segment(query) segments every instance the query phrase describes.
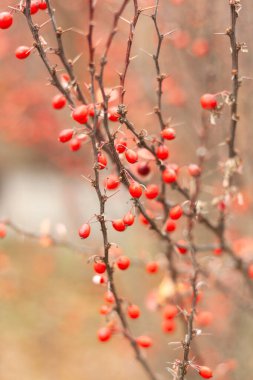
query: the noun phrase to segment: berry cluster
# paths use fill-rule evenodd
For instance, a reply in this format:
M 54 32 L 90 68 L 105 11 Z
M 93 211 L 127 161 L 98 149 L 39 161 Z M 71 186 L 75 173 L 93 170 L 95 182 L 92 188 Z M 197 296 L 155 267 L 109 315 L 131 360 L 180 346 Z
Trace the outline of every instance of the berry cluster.
M 80 238 L 84 240 L 94 236 L 93 224 L 99 224 L 103 240 L 103 253 L 92 257 L 90 261 L 93 265 L 93 282 L 107 289 L 99 311 L 106 323 L 96 332 L 99 342 L 108 342 L 114 334 L 121 332 L 130 343 L 138 359 L 151 379 L 156 379 L 141 351 L 157 344 L 149 335 L 132 336 L 128 321 L 141 318 L 141 311 L 139 306 L 119 295 L 114 276 L 115 271 L 126 271 L 133 266 L 132 259 L 122 253 L 114 256 L 110 239 L 110 228 L 116 232 L 127 233 L 139 223 L 159 238 L 163 256 L 161 260 L 156 256 L 151 260 L 143 259 L 147 274 L 165 273 L 171 280 L 171 289 L 156 306 L 156 310 L 162 310 L 162 329 L 165 334 L 174 333 L 181 317 L 188 330 L 182 344 L 183 355 L 181 360 L 175 360 L 173 367 L 174 378 L 184 380 L 189 368 L 195 369 L 202 378 L 209 379 L 214 375 L 208 367 L 194 364 L 190 359 L 190 349 L 192 341 L 196 335 L 195 323 L 205 328 L 212 322 L 212 314 L 207 311 L 199 312 L 198 305 L 203 295 L 199 288 L 203 277 L 198 260 L 198 253 L 205 251 L 194 236 L 196 227 L 200 222 L 211 232 L 215 234 L 215 241 L 205 247 L 218 260 L 223 253 L 228 253 L 241 272 L 249 279 L 253 279 L 253 264 L 244 265 L 226 240 L 225 232 L 225 218 L 231 203 L 233 189 L 231 185 L 236 169 L 231 168 L 236 156 L 234 145 L 237 117 L 235 108 L 232 113 L 232 135 L 229 141 L 229 173 L 224 169 L 224 185 L 215 209 L 219 215 L 218 224 L 212 222 L 202 209 L 201 194 L 201 181 L 206 157 L 204 153 L 198 155 L 198 162 L 179 165 L 173 162 L 172 148 L 176 141 L 177 131 L 171 121 L 166 121 L 162 108 L 162 85 L 167 75 L 161 74 L 159 58 L 164 35 L 160 32 L 157 20 L 159 0 L 152 15 L 158 42 L 156 54 L 152 55 L 155 65 L 157 77 L 157 104 L 154 110 L 160 126 L 159 132 L 154 133 L 143 129 L 139 132 L 128 116 L 128 111 L 124 102 L 125 85 L 133 39 L 133 31 L 130 32 L 125 60 L 124 74 L 120 74 L 121 89 L 117 97 L 117 106 L 113 105 L 104 83 L 105 79 L 104 74 L 110 48 L 128 1 L 123 1 L 120 9 L 115 14 L 112 30 L 109 34 L 99 66 L 96 66 L 94 58 L 95 46 L 93 33 L 95 2 L 90 0 L 90 26 L 88 34 L 90 84 L 88 86 L 89 94 L 85 95 L 75 76 L 72 62 L 67 59 L 62 41 L 62 30 L 56 26 L 50 1 L 21 1 L 18 12 L 24 14 L 34 38 L 33 47 L 19 46 L 14 53 L 19 60 L 25 59 L 33 52 L 39 54 L 47 68 L 52 83 L 58 91 L 51 101 L 54 110 L 68 113 L 70 121 L 59 133 L 58 140 L 64 150 L 67 144 L 74 153 L 83 148 L 87 156 L 92 156 L 93 163 L 86 178 L 96 193 L 99 206 L 99 213 L 86 217 L 78 232 Z M 34 22 L 34 17 L 39 10 L 45 10 L 55 31 L 58 48 L 54 49 L 62 67 L 57 71 L 52 65 L 41 29 Z M 120 191 L 122 195 L 124 186 L 127 190 L 127 212 L 120 212 L 116 219 L 109 219 L 107 204 L 108 199 Z M 218 102 L 219 96 L 225 93 L 213 94 L 206 93 L 201 96 L 200 103 L 203 112 L 213 118 L 219 114 L 224 104 Z M 13 12 L 0 12 L 0 29 L 9 29 L 13 23 Z M 173 38 L 173 46 L 180 49 L 188 44 L 188 35 L 180 30 Z M 204 40 L 197 40 L 192 47 L 192 51 L 199 56 L 205 55 L 209 48 Z M 0 238 L 6 237 L 6 224 L 0 223 Z M 132 24 L 136 25 L 142 10 L 137 9 Z M 233 16 L 236 8 L 231 3 L 231 9 Z M 234 73 L 234 80 L 238 80 L 238 73 Z M 237 99 L 237 92 L 229 97 Z M 235 24 L 230 35 L 235 32 Z M 97 86 L 101 96 L 97 96 Z M 172 197 L 175 191 L 178 197 Z M 182 2 L 174 0 L 174 4 Z

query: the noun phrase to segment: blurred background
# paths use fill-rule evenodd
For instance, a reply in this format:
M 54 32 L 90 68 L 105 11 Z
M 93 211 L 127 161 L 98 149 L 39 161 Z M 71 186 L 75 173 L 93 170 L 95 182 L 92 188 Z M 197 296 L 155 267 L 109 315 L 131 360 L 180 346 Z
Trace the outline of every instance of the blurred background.
M 59 113 L 52 110 L 51 99 L 57 92 L 48 82 L 47 72 L 35 52 L 24 62 L 16 60 L 14 52 L 19 45 L 31 46 L 33 42 L 24 18 L 21 14 L 15 14 L 13 27 L 8 31 L 0 30 L 0 219 L 7 218 L 26 231 L 51 234 L 57 238 L 65 238 L 79 246 L 79 252 L 47 246 L 45 241 L 38 242 L 8 231 L 7 239 L 0 240 L 0 377 L 5 380 L 29 379 L 44 380 L 62 379 L 87 380 L 110 379 L 126 380 L 132 378 L 144 380 L 145 376 L 133 357 L 132 351 L 120 335 L 114 336 L 109 343 L 102 344 L 97 341 L 96 330 L 105 323 L 99 313 L 105 288 L 94 284 L 92 266 L 87 263 L 88 256 L 100 253 L 101 239 L 98 229 L 94 228 L 93 237 L 83 243 L 76 237 L 79 226 L 90 218 L 98 209 L 96 198 L 84 176 L 89 175 L 92 161 L 89 144 L 84 144 L 79 152 L 71 152 L 68 146 L 57 142 L 59 131 L 73 126 L 68 108 Z M 204 92 L 219 93 L 231 89 L 230 51 L 228 37 L 218 34 L 225 31 L 230 21 L 228 1 L 188 0 L 162 0 L 159 10 L 159 21 L 162 33 L 177 29 L 173 34 L 165 38 L 161 55 L 162 71 L 170 75 L 164 83 L 164 114 L 171 119 L 177 131 L 177 140 L 171 147 L 171 156 L 181 167 L 197 160 L 196 151 L 199 145 L 198 133 L 204 120 L 208 125 L 208 153 L 201 200 L 208 202 L 209 215 L 216 215 L 211 205 L 212 199 L 221 193 L 222 172 L 219 163 L 225 160 L 227 150 L 225 142 L 229 126 L 227 105 L 216 125 L 210 126 L 199 106 L 199 98 Z M 208 365 L 214 369 L 215 379 L 225 380 L 240 379 L 251 380 L 253 327 L 249 312 L 213 288 L 207 288 L 200 309 L 212 311 L 214 318 L 197 341 L 198 350 Z M 243 176 L 238 180 L 241 190 L 232 207 L 233 213 L 229 220 L 228 236 L 241 255 L 248 255 L 252 248 L 252 164 L 253 156 L 252 143 L 253 41 L 252 0 L 244 0 L 238 24 L 238 40 L 247 44 L 249 52 L 240 55 L 240 73 L 246 78 L 240 91 L 240 123 L 237 146 L 243 161 Z M 169 341 L 180 341 L 184 335 L 184 327 L 180 321 L 173 335 L 163 334 L 161 327 L 161 314 L 155 305 L 168 281 L 162 270 L 154 276 L 148 275 L 142 266 L 135 266 L 130 270 L 115 276 L 121 295 L 142 307 L 142 317 L 131 324 L 134 335 L 149 334 L 154 340 L 154 345 L 145 355 L 162 380 L 169 377 L 165 367 L 181 352 L 168 345 Z M 140 131 L 144 128 L 151 132 L 157 128 L 157 121 L 152 111 L 156 103 L 156 85 L 154 65 L 150 56 L 156 49 L 156 36 L 150 15 L 152 11 L 147 9 L 138 22 L 132 56 L 137 56 L 131 63 L 128 75 L 125 100 L 129 117 Z M 77 30 L 65 32 L 64 40 L 68 56 L 73 58 L 82 53 L 74 67 L 83 90 L 89 82 L 86 39 L 79 31 L 86 32 L 88 25 L 88 0 L 65 1 L 53 0 L 58 23 L 64 30 L 74 26 Z M 122 235 L 109 230 L 111 240 L 120 246 L 119 251 L 133 258 L 160 259 L 163 247 L 146 228 L 138 224 Z M 118 73 L 123 67 L 129 25 L 121 19 L 106 71 L 106 87 L 119 86 Z M 117 0 L 97 1 L 95 36 L 98 43 L 97 58 L 103 50 L 105 38 L 111 26 L 112 12 L 121 2 Z M 108 203 L 108 220 L 120 217 L 129 209 L 128 197 L 122 188 Z M 215 258 L 206 256 L 204 260 L 210 260 L 229 283 L 235 285 L 236 274 L 232 272 L 232 279 Z M 199 242 L 213 242 L 213 237 L 201 228 L 198 233 Z M 50 28 L 47 24 L 43 29 L 43 35 L 49 46 L 54 46 Z M 47 20 L 46 12 L 40 12 L 33 17 L 39 25 Z M 16 4 L 11 0 L 1 0 L 1 12 Z M 123 17 L 130 21 L 133 11 L 131 1 Z M 139 0 L 140 7 L 154 6 L 154 0 Z M 172 202 L 181 199 L 172 191 L 170 195 Z M 231 265 L 224 256 L 221 260 L 225 267 Z M 187 378 L 195 379 L 197 375 L 193 370 Z M 187 181 L 183 174 L 181 182 Z

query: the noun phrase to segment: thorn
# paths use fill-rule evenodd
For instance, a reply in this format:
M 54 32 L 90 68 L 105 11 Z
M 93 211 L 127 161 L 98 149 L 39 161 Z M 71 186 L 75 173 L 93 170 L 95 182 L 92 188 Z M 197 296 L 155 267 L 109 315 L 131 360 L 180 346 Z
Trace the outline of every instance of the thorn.
M 218 32 L 216 33 L 212 33 L 215 35 L 227 35 L 227 32 Z
M 52 19 L 48 19 L 48 20 L 44 22 L 44 23 L 39 26 L 40 29 L 50 22 L 51 20 Z
M 80 59 L 83 54 L 84 53 L 81 53 L 75 57 L 72 62 L 73 65 Z
M 138 57 L 138 55 L 136 55 L 132 57 L 129 59 L 131 61 Z
M 70 31 L 77 33 L 85 37 L 86 37 L 86 34 L 80 29 L 73 27 L 65 30 L 64 29 L 64 33 Z
M 149 53 L 143 49 L 141 47 L 140 50 L 152 58 L 153 58 L 153 55 L 150 53 Z
M 94 46 L 95 49 L 97 46 L 99 46 L 100 42 L 101 44 L 102 39 L 99 39 Z
M 150 6 L 145 8 L 141 8 L 140 11 L 141 12 L 152 9 L 158 9 L 159 6 L 155 5 L 154 6 Z
M 132 22 L 128 20 L 121 16 L 120 19 L 124 21 L 130 25 Z
M 81 175 L 82 179 L 83 178 L 90 183 L 94 182 L 93 181 L 92 179 L 85 176 L 86 175 Z
M 242 76 L 240 79 L 243 80 L 253 80 L 253 78 L 251 77 Z
M 176 28 L 168 32 L 163 34 L 163 37 L 169 36 L 170 35 L 179 30 L 180 29 Z
M 9 6 L 7 7 L 13 10 L 18 12 L 22 12 L 23 13 L 21 9 L 11 6 Z

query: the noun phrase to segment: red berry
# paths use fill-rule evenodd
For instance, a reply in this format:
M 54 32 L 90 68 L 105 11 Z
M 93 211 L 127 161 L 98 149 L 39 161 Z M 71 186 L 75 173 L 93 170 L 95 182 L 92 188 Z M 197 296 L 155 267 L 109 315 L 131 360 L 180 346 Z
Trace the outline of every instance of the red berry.
M 162 174 L 162 178 L 165 183 L 171 183 L 175 182 L 177 178 L 175 170 L 168 168 L 164 170 Z
M 126 227 L 123 219 L 117 219 L 112 221 L 112 225 L 115 230 L 119 232 L 123 232 L 124 231 Z
M 7 12 L 1 12 L 0 15 L 0 29 L 7 29 L 12 25 L 13 21 L 13 17 L 11 13 Z
M 164 309 L 163 312 L 163 317 L 166 319 L 172 319 L 176 317 L 178 313 L 178 309 L 175 305 L 169 304 L 167 304 Z
M 190 36 L 188 32 L 184 30 L 177 30 L 174 34 L 172 41 L 175 47 L 175 48 L 180 49 L 186 49 L 190 42 Z
M 226 210 L 227 206 L 224 200 L 220 200 L 222 201 L 218 202 L 217 206 L 218 210 L 223 212 L 224 211 Z
M 61 131 L 58 137 L 58 141 L 64 143 L 70 141 L 73 136 L 74 131 L 72 130 L 74 129 L 65 129 Z
M 179 205 L 177 205 L 170 209 L 170 210 L 169 214 L 171 219 L 176 220 L 180 218 L 182 216 L 183 212 L 182 207 Z
M 97 334 L 99 341 L 104 342 L 108 341 L 111 337 L 111 329 L 110 329 L 107 327 L 103 327 L 98 330 Z
M 67 73 L 63 73 L 61 76 L 61 78 L 63 82 L 67 82 L 67 83 L 70 82 L 70 77 Z M 66 84 L 66 83 L 64 83 L 64 87 Z
M 171 220 L 167 220 L 166 222 L 165 229 L 167 232 L 172 232 L 176 230 L 176 226 L 175 222 Z
M 195 164 L 191 164 L 188 166 L 188 170 L 189 174 L 193 177 L 197 177 L 200 176 L 201 172 L 201 168 L 197 165 Z
M 103 170 L 107 165 L 107 160 L 106 156 L 100 153 L 99 153 L 97 158 L 98 164 L 98 166 L 99 170 Z
M 210 368 L 205 366 L 200 366 L 198 369 L 199 375 L 204 378 L 207 379 L 212 378 L 213 376 L 212 372 Z
M 181 240 L 177 242 L 177 246 L 179 253 L 184 254 L 186 254 L 188 250 L 187 246 L 185 241 Z
M 52 104 L 53 108 L 58 110 L 64 108 L 66 104 L 66 99 L 64 95 L 60 94 L 56 95 L 55 95 L 52 101 Z
M 94 104 L 89 104 L 88 107 L 88 114 L 90 117 L 94 117 L 95 115 L 95 108 Z
M 104 183 L 105 188 L 108 190 L 114 190 L 119 187 L 120 182 L 118 177 L 114 175 L 109 175 L 111 176 L 107 177 Z
M 157 157 L 161 160 L 166 160 L 169 156 L 169 151 L 167 147 L 168 146 L 162 145 L 161 145 L 157 148 L 156 153 Z
M 206 55 L 209 51 L 209 46 L 208 41 L 202 38 L 199 38 L 195 40 L 192 45 L 192 52 L 195 56 L 200 57 L 202 57 Z
M 135 219 L 134 215 L 130 212 L 128 212 L 124 217 L 123 219 L 124 223 L 126 226 L 130 226 L 133 225 Z
M 106 264 L 104 262 L 100 261 L 99 262 L 95 262 L 93 266 L 95 272 L 99 274 L 103 274 L 106 270 Z
M 126 149 L 125 156 L 126 158 L 129 163 L 133 164 L 137 162 L 138 160 L 138 154 L 134 151 L 130 149 L 128 149 L 127 151 Z
M 143 336 L 145 335 L 141 336 L 140 336 L 136 338 L 136 342 L 140 347 L 144 348 L 148 348 L 152 346 L 153 342 L 151 338 L 147 336 Z
M 129 191 L 130 195 L 134 198 L 140 198 L 142 194 L 142 188 L 140 184 L 136 182 L 132 182 L 129 187 Z
M 200 311 L 196 316 L 196 323 L 201 327 L 206 327 L 210 325 L 212 323 L 213 319 L 213 314 L 211 312 L 207 311 Z
M 213 252 L 215 254 L 213 255 L 220 256 L 222 253 L 222 249 L 220 247 L 216 247 L 218 248 L 215 248 Z
M 31 50 L 32 49 L 26 46 L 21 46 L 17 48 L 15 54 L 18 59 L 23 59 L 27 58 L 30 54 Z
M 115 146 L 118 153 L 124 153 L 127 147 L 127 143 L 125 139 L 121 138 L 123 139 L 119 139 L 116 143 L 115 141 Z
M 5 238 L 7 233 L 6 229 L 6 225 L 4 223 L 0 223 L 0 238 Z
M 79 138 L 73 138 L 70 143 L 70 149 L 73 151 L 78 151 L 81 147 L 81 142 Z
M 90 234 L 91 230 L 90 225 L 86 223 L 82 225 L 79 230 L 79 236 L 84 239 L 88 238 Z
M 149 225 L 149 222 L 147 218 L 142 214 L 140 214 L 139 217 L 140 222 L 145 225 Z M 152 219 L 154 217 L 153 213 L 149 210 L 146 210 L 146 215 L 147 213 L 148 217 Z
M 138 306 L 136 305 L 130 305 L 128 308 L 127 312 L 129 317 L 133 319 L 135 319 L 139 318 L 140 314 L 140 310 Z
M 203 299 L 203 292 L 202 291 L 198 291 L 197 295 L 196 302 L 197 303 L 201 302 Z M 193 295 L 192 296 L 193 298 Z
M 30 10 L 30 12 L 32 15 L 37 13 L 39 9 L 39 2 L 37 1 L 31 1 Z
M 165 320 L 164 320 L 162 324 L 162 328 L 165 333 L 170 333 L 174 332 L 176 327 L 176 323 L 175 323 L 174 319 L 167 319 Z
M 155 184 L 151 184 L 149 185 L 148 185 L 145 191 L 145 194 L 146 198 L 151 199 L 153 199 L 157 197 L 159 193 L 159 187 Z
M 146 268 L 147 273 L 152 274 L 157 273 L 157 272 L 159 268 L 159 267 L 158 263 L 153 261 L 154 262 L 151 262 L 147 263 Z
M 163 130 L 160 133 L 163 139 L 170 140 L 171 140 L 175 139 L 176 135 L 175 129 L 173 128 L 167 128 Z
M 110 313 L 111 309 L 106 305 L 102 305 L 100 308 L 100 311 L 99 311 L 101 315 L 106 315 Z
M 142 162 L 138 164 L 137 169 L 138 174 L 142 176 L 147 176 L 150 172 L 151 170 L 149 164 L 145 162 Z
M 46 10 L 47 9 L 47 5 L 45 1 L 41 0 L 39 4 L 39 9 L 42 10 Z
M 83 124 L 87 123 L 88 119 L 88 107 L 84 105 L 81 105 L 74 109 L 72 113 L 72 118 L 76 121 L 81 124 Z
M 115 298 L 112 292 L 111 291 L 107 291 L 104 296 L 105 303 L 106 302 L 112 304 L 115 302 Z
M 120 256 L 122 257 L 119 257 L 117 261 L 117 265 L 120 270 L 124 270 L 128 269 L 129 265 L 130 267 L 130 262 L 129 258 L 125 256 Z
M 117 108 L 115 107 L 113 108 L 112 108 L 108 110 L 109 120 L 115 122 L 117 122 L 118 121 L 120 116 L 117 112 Z
M 202 108 L 208 110 L 212 110 L 216 109 L 217 105 L 217 101 L 215 95 L 211 94 L 205 94 L 201 97 L 200 101 Z
M 248 274 L 249 278 L 253 279 L 253 264 L 250 264 L 248 267 Z

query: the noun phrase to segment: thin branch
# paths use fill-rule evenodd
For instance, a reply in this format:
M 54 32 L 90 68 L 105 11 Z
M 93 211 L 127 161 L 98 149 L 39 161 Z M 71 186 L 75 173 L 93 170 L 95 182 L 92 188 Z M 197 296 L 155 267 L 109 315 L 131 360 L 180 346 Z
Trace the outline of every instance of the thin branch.
M 162 95 L 163 93 L 162 88 L 163 82 L 166 78 L 166 75 L 162 74 L 159 61 L 162 44 L 164 37 L 164 36 L 160 31 L 157 18 L 158 14 L 159 0 L 156 0 L 156 6 L 153 16 L 152 14 L 152 18 L 155 28 L 158 42 L 155 54 L 152 55 L 154 61 L 156 70 L 157 90 L 157 105 L 155 108 L 155 114 L 157 115 L 160 125 L 161 130 L 165 129 L 166 124 L 163 118 L 162 111 Z
M 63 66 L 69 75 L 71 80 L 71 83 L 73 87 L 76 91 L 78 100 L 82 102 L 83 104 L 87 104 L 87 101 L 77 81 L 74 73 L 72 61 L 66 58 L 65 50 L 62 41 L 62 36 L 63 32 L 61 28 L 57 26 L 54 11 L 49 0 L 45 0 L 47 4 L 47 7 L 54 33 L 56 37 L 58 47 L 56 51 L 56 53 L 60 59 L 61 62 Z
M 137 359 L 148 376 L 152 380 L 157 380 L 157 377 L 142 354 L 137 342 L 131 334 L 129 326 L 122 307 L 121 299 L 118 294 L 114 280 L 114 272 L 109 260 L 109 250 L 111 246 L 109 242 L 105 218 L 104 219 L 105 211 L 105 204 L 108 198 L 101 193 L 99 177 L 99 169 L 96 163 L 94 169 L 95 179 L 92 183 L 96 191 L 100 206 L 100 213 L 97 217 L 98 221 L 100 224 L 103 237 L 104 257 L 104 261 L 106 265 L 106 270 L 108 277 L 109 288 L 113 295 L 115 300 L 115 310 L 121 323 L 123 330 L 123 334 L 132 347 Z M 90 24 L 88 37 L 89 53 L 89 66 L 91 78 L 91 92 L 94 105 L 96 100 L 95 95 L 94 78 L 95 74 L 94 55 L 93 35 L 94 15 L 94 5 L 93 0 L 89 0 L 89 12 Z M 103 62 L 105 62 L 116 28 L 117 22 L 127 3 L 127 1 L 125 1 L 118 12 L 115 15 L 115 17 L 112 31 L 108 39 L 106 51 L 101 62 L 101 69 L 100 78 L 103 79 Z M 91 135 L 93 154 L 95 158 L 98 157 L 99 152 L 96 141 L 96 131 L 98 128 L 98 117 L 96 111 L 95 114 L 93 128 L 94 133 Z M 106 104 L 107 108 L 103 107 L 107 112 L 108 107 L 108 100 L 105 94 L 103 86 L 101 91 L 104 95 L 104 103 Z M 109 134 L 109 139 L 112 139 Z
M 236 131 L 239 119 L 237 112 L 238 106 L 238 93 L 240 85 L 239 76 L 239 55 L 240 47 L 237 42 L 236 33 L 236 25 L 238 17 L 237 6 L 238 0 L 230 0 L 231 25 L 231 26 L 227 31 L 227 35 L 229 36 L 231 49 L 232 63 L 232 88 L 231 99 L 232 103 L 231 108 L 230 136 L 228 140 L 229 158 L 233 158 L 237 154 L 235 149 L 235 145 Z
M 126 51 L 125 60 L 123 71 L 120 75 L 120 82 L 121 90 L 120 101 L 123 105 L 124 101 L 124 96 L 126 91 L 125 86 L 126 77 L 130 62 L 130 57 L 133 43 L 136 26 L 138 22 L 141 11 L 138 7 L 138 0 L 133 0 L 134 12 L 134 16 L 131 22 L 130 23 L 130 28 Z
M 77 252 L 82 253 L 84 252 L 84 248 L 62 239 L 56 239 L 55 237 L 48 233 L 44 234 L 43 233 L 39 234 L 29 231 L 24 230 L 9 220 L 2 220 L 4 221 L 0 221 L 3 223 L 13 231 L 19 235 L 26 238 L 41 242 L 42 244 L 44 241 L 49 245 L 47 246 L 53 247 L 64 248 Z
M 34 41 L 34 45 L 38 52 L 51 78 L 51 82 L 66 98 L 69 104 L 73 107 L 74 107 L 74 102 L 68 89 L 65 88 L 62 84 L 57 74 L 56 68 L 50 64 L 40 38 L 39 31 L 40 30 L 39 26 L 33 23 L 33 20 L 30 11 L 31 0 L 27 0 L 26 3 L 24 10 L 24 13 L 26 17 L 28 25 L 32 34 Z

